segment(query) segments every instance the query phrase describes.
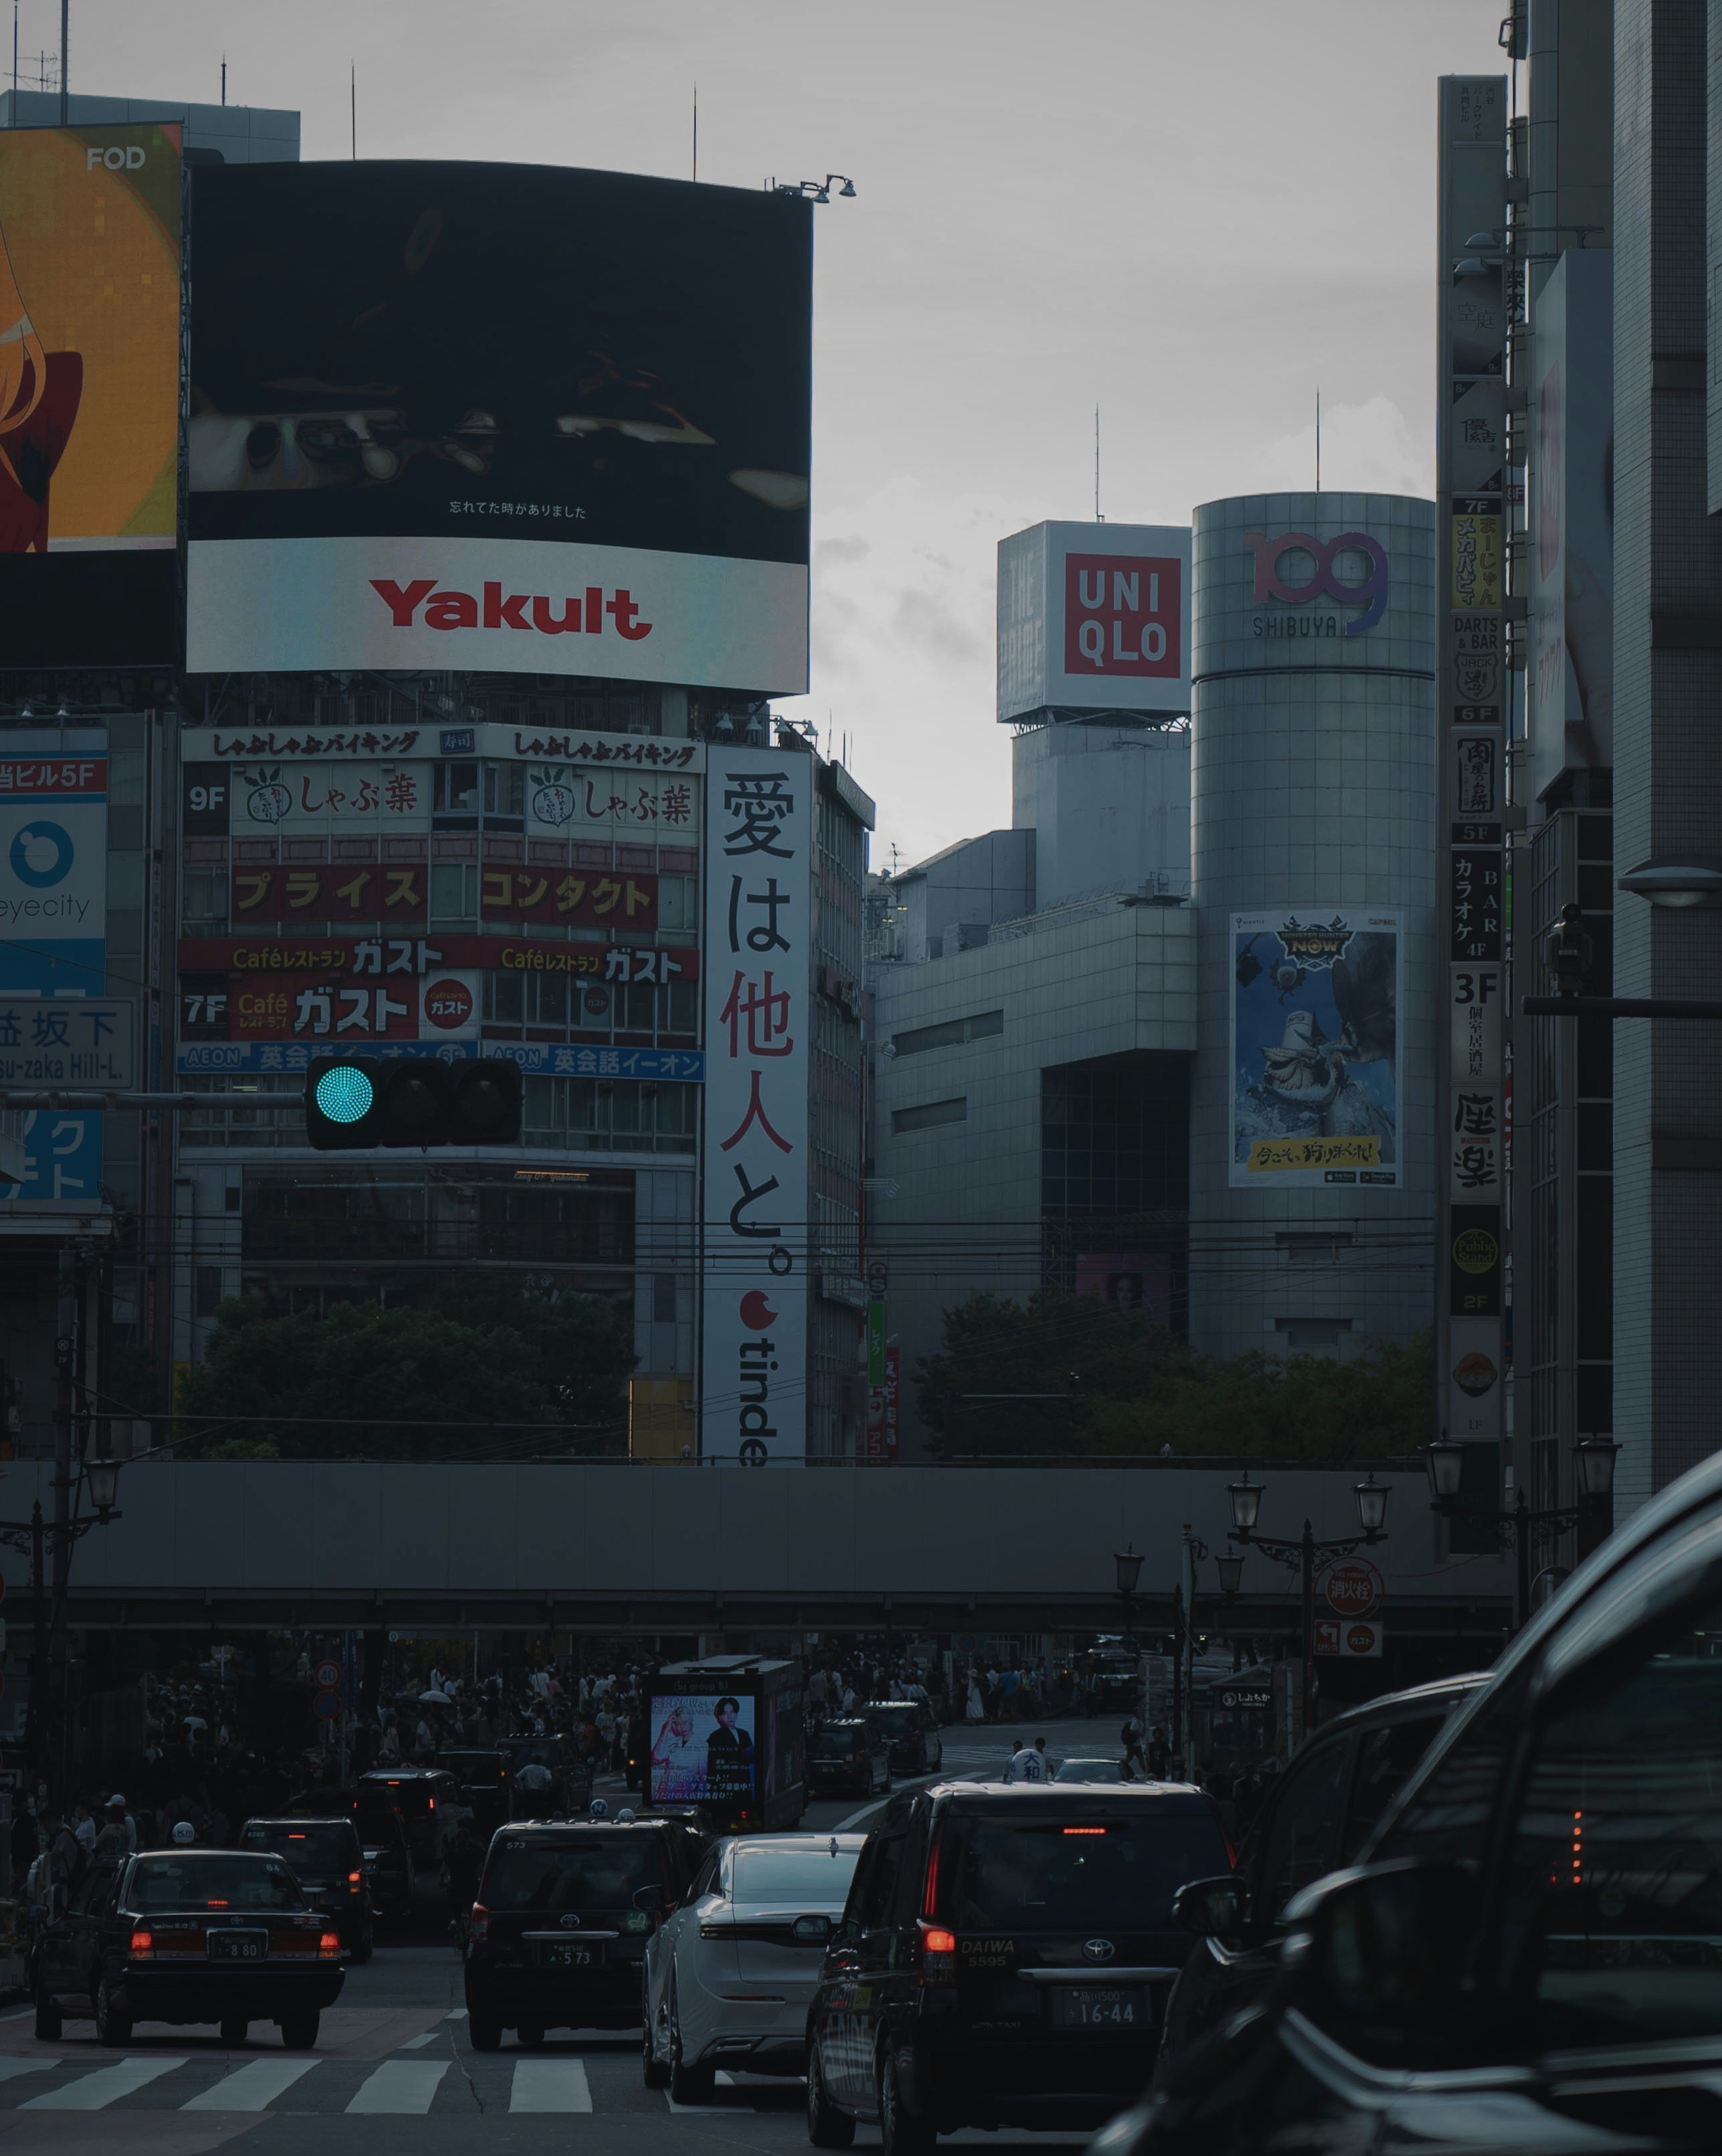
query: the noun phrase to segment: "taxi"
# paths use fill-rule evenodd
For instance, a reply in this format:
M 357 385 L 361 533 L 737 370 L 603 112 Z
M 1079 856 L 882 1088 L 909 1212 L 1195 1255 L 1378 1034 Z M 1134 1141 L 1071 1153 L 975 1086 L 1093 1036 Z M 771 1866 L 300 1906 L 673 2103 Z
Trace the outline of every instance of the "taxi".
M 225 2044 L 243 2044 L 253 2020 L 275 2022 L 287 2050 L 310 2050 L 316 2043 L 321 2011 L 338 1997 L 343 1980 L 342 1940 L 334 1922 L 311 1907 L 292 1870 L 277 1856 L 260 1852 L 170 1848 L 92 1864 L 41 1938 L 36 1962 L 35 2035 L 44 2042 L 59 2042 L 64 2017 L 95 2017 L 98 2042 L 112 2046 L 130 2044 L 136 2021 L 217 2025 Z

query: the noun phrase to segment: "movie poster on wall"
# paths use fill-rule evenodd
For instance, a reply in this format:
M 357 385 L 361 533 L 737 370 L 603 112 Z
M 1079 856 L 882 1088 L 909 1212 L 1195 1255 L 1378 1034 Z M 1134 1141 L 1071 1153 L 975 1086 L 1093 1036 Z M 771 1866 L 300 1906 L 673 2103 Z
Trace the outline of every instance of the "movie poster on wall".
M 1231 1149 L 1229 1180 L 1233 1188 L 1398 1186 L 1401 1178 L 1396 1019 L 1402 928 L 1398 912 L 1309 903 L 1231 916 Z

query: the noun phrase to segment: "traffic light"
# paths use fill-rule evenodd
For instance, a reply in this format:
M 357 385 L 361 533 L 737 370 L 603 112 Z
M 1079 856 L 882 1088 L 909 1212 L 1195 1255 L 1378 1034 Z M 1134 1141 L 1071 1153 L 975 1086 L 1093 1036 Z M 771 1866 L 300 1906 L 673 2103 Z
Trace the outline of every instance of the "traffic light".
M 511 1144 L 519 1142 L 522 1124 L 522 1081 L 519 1065 L 507 1059 L 468 1059 L 450 1062 L 432 1058 L 386 1058 L 361 1055 L 319 1057 L 310 1065 L 306 1078 L 305 1109 L 309 1143 L 316 1150 L 337 1150 Z

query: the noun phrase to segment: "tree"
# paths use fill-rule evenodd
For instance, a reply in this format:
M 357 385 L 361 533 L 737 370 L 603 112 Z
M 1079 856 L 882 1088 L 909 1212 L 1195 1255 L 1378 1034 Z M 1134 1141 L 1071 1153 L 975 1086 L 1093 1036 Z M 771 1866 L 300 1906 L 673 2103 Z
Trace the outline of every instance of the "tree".
M 1433 1382 L 1432 1335 L 1424 1332 L 1406 1345 L 1372 1342 L 1352 1361 L 1298 1355 L 1284 1362 L 1254 1351 L 1229 1358 L 1197 1354 L 1147 1317 L 1048 1288 L 1020 1302 L 980 1293 L 944 1312 L 943 1351 L 917 1363 L 917 1399 L 923 1420 L 960 1454 L 1231 1455 L 1331 1461 L 1409 1450 L 1426 1441 Z
M 224 1301 L 201 1363 L 186 1373 L 177 1404 L 182 1456 L 213 1458 L 361 1456 L 375 1459 L 526 1456 L 539 1452 L 619 1450 L 627 1375 L 635 1365 L 630 1328 L 611 1304 L 591 1296 L 550 1293 L 508 1276 L 480 1273 L 443 1281 L 428 1307 L 357 1301 L 334 1305 L 325 1315 L 275 1312 L 255 1296 Z

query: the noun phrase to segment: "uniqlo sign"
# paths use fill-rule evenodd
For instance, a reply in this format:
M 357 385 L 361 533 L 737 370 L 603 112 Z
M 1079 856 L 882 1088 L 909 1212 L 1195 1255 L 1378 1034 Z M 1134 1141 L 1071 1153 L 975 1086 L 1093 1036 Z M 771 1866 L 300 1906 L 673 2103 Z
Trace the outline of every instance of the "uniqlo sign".
M 1183 670 L 1181 563 L 1176 557 L 1072 552 L 1064 560 L 1064 670 L 1067 675 L 1163 679 L 1179 677 Z

